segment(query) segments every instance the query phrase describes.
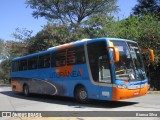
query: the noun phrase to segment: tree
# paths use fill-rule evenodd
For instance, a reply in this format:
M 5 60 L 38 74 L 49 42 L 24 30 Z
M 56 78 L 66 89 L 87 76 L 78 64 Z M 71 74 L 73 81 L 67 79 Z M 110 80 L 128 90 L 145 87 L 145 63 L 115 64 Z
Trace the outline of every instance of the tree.
M 88 38 L 92 38 L 103 37 L 107 37 L 108 35 L 106 27 L 107 29 L 111 23 L 115 22 L 114 17 L 112 16 L 100 14 L 101 15 L 93 15 L 87 20 L 83 23 L 84 27 L 83 27 L 82 31 L 84 31 L 84 35 L 85 33 L 87 37 L 88 35 Z
M 8 55 L 6 51 L 6 46 L 7 48 L 6 43 L 4 40 L 0 39 L 0 62 L 6 59 L 7 59 Z
M 7 51 L 9 55 L 9 59 L 11 59 L 15 57 L 22 56 L 28 54 L 28 48 L 29 50 L 28 46 L 28 42 L 31 38 L 33 30 L 32 32 L 32 30 L 28 30 L 25 28 L 19 28 L 19 27 L 15 29 L 15 32 L 13 32 L 12 37 L 16 40 L 12 41 L 7 41 L 6 43 L 7 47 L 6 51 Z
M 148 15 L 144 15 L 140 17 L 135 16 L 131 16 L 123 20 L 116 22 L 111 22 L 108 26 L 108 27 L 103 28 L 105 32 L 106 30 L 107 32 L 109 37 L 114 37 L 130 39 L 135 41 L 139 43 L 140 47 L 145 48 L 149 48 L 153 49 L 155 54 L 157 64 L 159 60 L 157 59 L 160 59 L 160 48 L 159 50 L 160 42 L 160 25 L 159 18 L 156 16 L 150 15 L 150 14 Z
M 105 15 L 116 11 L 117 9 L 117 8 L 116 4 L 117 0 L 27 0 L 26 3 L 29 6 L 36 11 L 33 12 L 33 16 L 36 18 L 40 17 L 44 17 L 49 20 L 51 20 L 55 23 L 60 23 L 64 25 L 68 25 L 74 27 L 74 28 L 78 28 L 80 26 L 81 22 L 88 18 L 94 14 L 101 14 Z
M 27 40 L 31 38 L 31 35 L 32 31 L 30 31 L 25 28 L 19 29 L 21 28 L 17 28 L 15 32 L 13 33 L 13 37 L 17 40 L 13 41 L 5 41 L 5 42 L 1 40 L 0 41 L 0 58 L 1 56 L 0 60 L 1 64 L 0 62 L 0 81 L 1 79 L 6 80 L 8 81 L 10 76 L 9 77 L 10 69 L 10 65 L 11 59 L 28 54 L 28 49 Z
M 3 41 L 4 40 L 0 39 L 0 62 L 1 60 L 2 58 L 3 60 Z
M 154 50 L 155 58 L 155 62 L 151 63 L 146 62 L 146 67 L 149 75 L 151 80 L 151 83 L 149 80 L 151 87 L 153 84 L 154 88 L 155 88 L 160 90 L 160 83 L 158 77 L 159 79 L 160 69 L 160 47 L 160 22 L 158 17 L 148 14 L 150 15 L 136 16 L 131 16 L 127 18 L 117 22 L 111 22 L 108 27 L 104 28 L 108 33 L 109 37 L 114 37 L 125 38 L 130 39 L 135 41 L 139 43 L 140 48 L 150 48 Z M 147 61 L 149 60 L 144 60 Z M 151 67 L 148 67 L 149 66 Z
M 105 29 L 107 32 L 109 37 L 115 37 L 129 39 L 137 41 L 140 35 L 141 34 L 139 25 L 142 23 L 140 22 L 138 17 L 136 16 L 131 16 L 127 18 L 120 21 L 114 21 L 110 23 L 107 27 L 108 28 L 102 28 Z
M 47 25 L 43 27 L 43 29 L 30 39 L 27 41 L 29 53 L 32 53 L 44 50 L 46 50 L 51 47 L 61 44 L 63 44 L 69 42 L 70 42 L 70 38 L 71 34 L 69 28 L 68 30 L 67 26 L 52 24 L 47 24 Z
M 10 78 L 10 60 L 8 59 L 5 60 L 0 63 L 0 80 L 4 80 L 4 82 L 8 82 Z
M 27 47 L 26 43 L 14 41 L 6 41 L 6 45 L 7 47 L 5 51 L 6 52 L 8 56 L 7 57 L 8 59 L 12 59 L 16 57 L 22 56 L 28 54 L 28 45 Z
M 147 15 L 148 13 L 153 14 L 157 15 L 155 16 L 160 16 L 160 0 L 138 0 L 138 4 L 133 8 L 133 14 L 140 16 L 143 15 Z
M 2 51 L 3 47 L 3 41 L 4 40 L 0 39 L 0 53 Z
M 28 6 L 35 10 L 32 15 L 36 18 L 40 17 L 44 17 L 49 20 L 49 23 L 39 32 L 27 42 L 27 43 L 29 47 L 29 53 L 37 52 L 40 51 L 45 50 L 56 45 L 62 44 L 66 43 L 85 38 L 91 38 L 100 36 L 102 34 L 99 34 L 98 30 L 102 28 L 102 26 L 106 24 L 106 19 L 107 21 L 109 17 L 110 19 L 110 14 L 118 9 L 116 5 L 117 0 L 64 0 L 45 0 L 47 1 L 39 0 L 27 0 L 26 3 Z M 97 25 L 94 25 L 96 21 Z M 95 26 L 97 27 L 92 27 Z
M 13 58 L 25 55 L 27 53 L 28 53 L 26 49 L 25 44 L 21 42 L 11 41 L 5 41 L 3 44 L 2 58 L 0 64 L 0 80 L 6 80 L 5 82 L 9 81 L 10 75 L 9 76 L 10 72 L 10 63 Z
M 24 42 L 31 38 L 33 31 L 32 30 L 28 30 L 25 28 L 19 28 L 19 27 L 15 29 L 15 32 L 13 32 L 12 37 L 15 38 L 16 42 L 18 40 L 20 42 Z

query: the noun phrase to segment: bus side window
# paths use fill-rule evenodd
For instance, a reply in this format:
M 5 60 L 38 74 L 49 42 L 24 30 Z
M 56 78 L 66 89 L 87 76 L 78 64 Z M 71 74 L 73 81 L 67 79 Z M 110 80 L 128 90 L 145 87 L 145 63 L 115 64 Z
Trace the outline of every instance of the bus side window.
M 12 62 L 12 72 L 13 72 L 19 71 L 19 61 L 16 61 Z
M 82 47 L 78 47 L 76 50 L 76 64 L 84 64 L 85 63 L 85 59 L 84 46 L 80 46 Z
M 67 54 L 67 65 L 74 65 L 76 61 L 76 59 L 75 54 L 76 54 L 74 49 L 68 49 Z
M 58 51 L 52 54 L 52 66 L 55 67 L 65 66 L 66 64 L 66 50 L 61 50 L 63 51 Z
M 25 60 L 20 60 L 19 67 L 19 71 L 22 71 L 27 70 L 27 59 L 23 59 Z
M 37 65 L 38 57 L 31 57 L 33 58 L 29 58 L 28 61 L 28 70 L 30 70 L 37 69 Z
M 68 49 L 67 54 L 67 65 L 82 64 L 86 63 L 85 62 L 85 59 L 84 46 L 78 46 L 80 47 L 76 47 L 74 48 Z
M 50 54 L 46 54 L 44 55 L 40 55 L 39 58 L 38 64 L 38 68 L 49 68 L 50 66 Z

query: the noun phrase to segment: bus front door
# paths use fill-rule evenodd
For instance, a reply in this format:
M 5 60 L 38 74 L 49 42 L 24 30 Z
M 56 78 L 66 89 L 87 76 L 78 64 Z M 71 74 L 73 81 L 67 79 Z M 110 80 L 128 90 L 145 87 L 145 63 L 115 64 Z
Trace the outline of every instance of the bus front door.
M 99 59 L 99 85 L 100 89 L 99 91 L 100 99 L 105 100 L 111 100 L 112 98 L 112 90 L 111 75 L 110 67 L 107 57 L 107 55 L 102 55 L 104 56 L 100 56 Z

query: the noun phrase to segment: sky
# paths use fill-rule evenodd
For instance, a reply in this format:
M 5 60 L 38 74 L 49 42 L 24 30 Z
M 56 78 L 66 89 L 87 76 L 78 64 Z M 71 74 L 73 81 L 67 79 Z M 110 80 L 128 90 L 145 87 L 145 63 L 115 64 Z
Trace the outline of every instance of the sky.
M 35 19 L 32 15 L 33 9 L 29 8 L 25 3 L 25 0 L 1 0 L 0 3 L 0 39 L 5 40 L 14 40 L 14 39 L 12 35 L 16 28 L 25 28 L 28 30 L 33 30 L 33 34 L 31 35 L 34 35 L 41 30 L 42 30 L 42 27 L 47 24 L 47 20 L 44 19 L 46 18 L 41 18 Z M 137 0 L 118 0 L 117 5 L 119 6 L 120 10 L 115 16 L 120 18 L 121 19 L 128 17 L 132 11 L 131 11 L 132 9 L 135 5 Z

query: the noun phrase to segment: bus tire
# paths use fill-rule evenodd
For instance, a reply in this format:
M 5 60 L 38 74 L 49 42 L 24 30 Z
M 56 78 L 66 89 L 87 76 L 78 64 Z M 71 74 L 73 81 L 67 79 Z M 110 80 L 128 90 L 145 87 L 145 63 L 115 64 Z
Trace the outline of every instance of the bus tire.
M 29 96 L 29 86 L 28 85 L 24 85 L 23 88 L 23 93 L 25 96 Z
M 75 95 L 76 100 L 81 103 L 87 103 L 88 101 L 88 95 L 86 89 L 82 86 L 80 86 L 76 88 Z

